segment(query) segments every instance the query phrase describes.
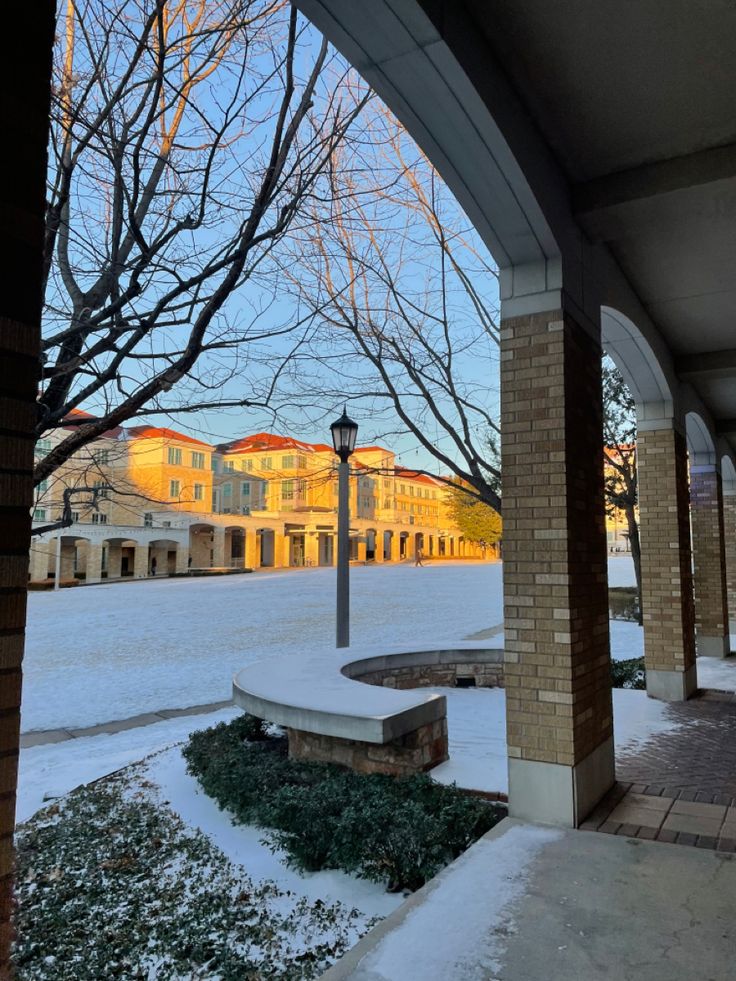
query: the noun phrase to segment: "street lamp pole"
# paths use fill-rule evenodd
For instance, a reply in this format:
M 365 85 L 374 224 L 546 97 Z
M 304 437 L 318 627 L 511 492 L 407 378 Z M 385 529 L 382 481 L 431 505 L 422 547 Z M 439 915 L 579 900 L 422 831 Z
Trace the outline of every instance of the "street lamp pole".
M 349 622 L 350 612 L 349 589 L 349 532 L 350 528 L 349 499 L 349 458 L 355 449 L 358 427 L 347 415 L 345 410 L 342 415 L 331 427 L 334 449 L 340 460 L 338 471 L 338 510 L 337 525 L 338 535 L 337 558 L 336 627 L 336 647 L 341 648 L 349 647 Z

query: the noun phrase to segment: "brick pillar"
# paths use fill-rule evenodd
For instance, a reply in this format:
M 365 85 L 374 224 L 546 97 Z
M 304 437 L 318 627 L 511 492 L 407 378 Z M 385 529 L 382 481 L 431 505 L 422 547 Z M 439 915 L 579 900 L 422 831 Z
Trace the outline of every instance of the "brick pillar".
M 374 543 L 374 562 L 381 564 L 384 562 L 384 532 L 379 530 L 375 532 Z
M 356 551 L 356 555 L 357 561 L 364 562 L 366 561 L 367 547 L 367 543 L 364 541 L 359 541 L 355 543 L 357 547 Z
M 256 569 L 260 567 L 260 539 L 255 529 L 248 529 L 245 533 L 245 560 L 244 564 L 246 568 Z
M 101 582 L 102 557 L 102 544 L 95 542 L 89 542 L 87 549 L 86 568 L 86 582 Z
M 137 543 L 135 547 L 134 556 L 134 578 L 146 578 L 149 574 L 149 547 L 147 543 Z M 108 576 L 112 576 L 109 570 L 109 557 L 108 560 Z
M 501 336 L 501 408 L 504 520 L 505 671 L 510 815 L 537 821 L 576 827 L 614 783 L 614 765 L 602 455 L 601 351 L 599 325 L 589 324 L 587 331 L 566 312 L 555 311 L 503 318 Z
M 225 529 L 221 527 L 215 527 L 213 534 L 213 544 L 212 548 L 213 554 L 213 558 L 212 563 L 214 568 L 222 568 L 226 566 L 225 555 Z
M 122 557 L 122 546 L 119 544 L 108 543 L 107 560 L 107 567 L 108 579 L 116 579 L 121 577 Z M 146 556 L 148 551 L 146 548 Z
M 34 448 L 39 374 L 39 352 L 42 294 L 42 271 L 51 60 L 55 4 L 49 0 L 31 4 L 12 4 L 4 11 L 3 28 L 7 41 L 0 67 L 3 95 L 4 176 L 0 186 L 0 216 L 3 228 L 3 266 L 0 281 L 0 575 L 0 841 L 0 977 L 10 976 L 8 965 L 11 934 L 13 847 L 19 742 L 22 666 L 33 495 Z
M 274 556 L 273 557 L 273 567 L 278 568 L 290 567 L 290 537 L 280 532 L 274 532 L 273 539 Z
M 189 568 L 189 550 L 186 546 L 179 543 L 176 550 L 175 571 L 177 575 L 182 575 L 187 573 Z
M 60 565 L 60 582 L 70 581 L 74 579 L 74 571 L 76 552 L 76 548 L 74 540 L 62 539 Z
M 36 582 L 48 579 L 50 556 L 50 547 L 48 543 L 34 539 L 31 545 L 30 558 L 30 580 Z
M 665 428 L 650 430 L 639 428 L 637 439 L 637 462 L 639 499 L 645 660 L 647 673 L 647 692 L 652 697 L 673 701 L 686 700 L 696 689 L 693 586 L 691 562 L 689 502 L 686 438 L 675 424 Z
M 699 656 L 725 657 L 730 653 L 726 572 L 723 499 L 721 475 L 715 466 L 692 465 L 690 469 L 690 491 L 695 613 L 696 649 Z
M 729 630 L 730 634 L 736 634 L 736 481 L 723 481 L 724 540 L 726 565 L 727 599 L 727 606 L 729 613 Z
M 315 531 L 305 533 L 305 564 L 317 567 L 319 564 L 319 533 Z

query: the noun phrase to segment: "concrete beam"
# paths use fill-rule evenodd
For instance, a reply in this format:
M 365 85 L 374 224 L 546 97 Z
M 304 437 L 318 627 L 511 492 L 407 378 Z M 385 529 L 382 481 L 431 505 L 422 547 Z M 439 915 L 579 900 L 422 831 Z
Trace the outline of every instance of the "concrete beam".
M 677 358 L 675 362 L 675 371 L 682 380 L 694 380 L 702 378 L 710 379 L 736 377 L 736 349 L 700 353 Z
M 736 177 L 736 143 L 717 147 L 628 169 L 574 185 L 572 189 L 573 212 L 577 216 L 589 214 L 625 203 Z

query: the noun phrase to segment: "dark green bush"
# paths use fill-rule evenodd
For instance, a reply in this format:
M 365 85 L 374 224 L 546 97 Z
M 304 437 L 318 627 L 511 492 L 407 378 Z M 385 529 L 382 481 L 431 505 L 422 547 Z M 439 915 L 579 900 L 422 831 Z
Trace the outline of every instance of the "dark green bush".
M 503 816 L 503 808 L 466 795 L 456 788 L 436 784 L 423 774 L 402 779 L 379 774 L 363 775 L 332 765 L 289 760 L 285 738 L 263 737 L 263 730 L 247 715 L 226 724 L 192 734 L 184 751 L 189 771 L 198 779 L 205 792 L 233 814 L 235 821 L 265 827 L 271 846 L 283 848 L 294 866 L 307 872 L 332 867 L 376 881 L 387 881 L 389 889 L 416 889 L 487 831 Z
M 612 679 L 613 687 L 642 690 L 646 688 L 646 674 L 643 656 L 625 660 L 611 661 Z
M 608 595 L 609 599 L 609 616 L 613 619 L 619 619 L 641 623 L 641 614 L 639 594 L 637 587 L 609 587 Z

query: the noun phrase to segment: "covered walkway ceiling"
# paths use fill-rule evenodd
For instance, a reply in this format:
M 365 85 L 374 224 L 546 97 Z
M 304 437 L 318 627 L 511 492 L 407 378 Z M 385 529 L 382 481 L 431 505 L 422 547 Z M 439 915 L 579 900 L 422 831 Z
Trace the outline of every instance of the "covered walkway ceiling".
M 535 249 L 550 253 L 534 212 L 538 204 L 559 243 L 561 223 L 581 231 L 590 242 L 607 247 L 666 349 L 678 378 L 690 383 L 713 419 L 715 431 L 736 447 L 736 6 L 724 0 L 695 5 L 689 0 L 640 0 L 622 5 L 619 0 L 570 0 L 562 5 L 541 0 L 383 0 L 298 0 L 299 5 L 358 67 L 409 128 L 443 174 L 501 265 L 525 262 Z M 525 179 L 517 180 L 492 139 L 497 124 Z M 457 100 L 442 99 L 428 79 L 439 75 Z M 481 100 L 488 113 L 483 117 L 475 102 Z M 528 215 L 528 228 L 518 217 Z

